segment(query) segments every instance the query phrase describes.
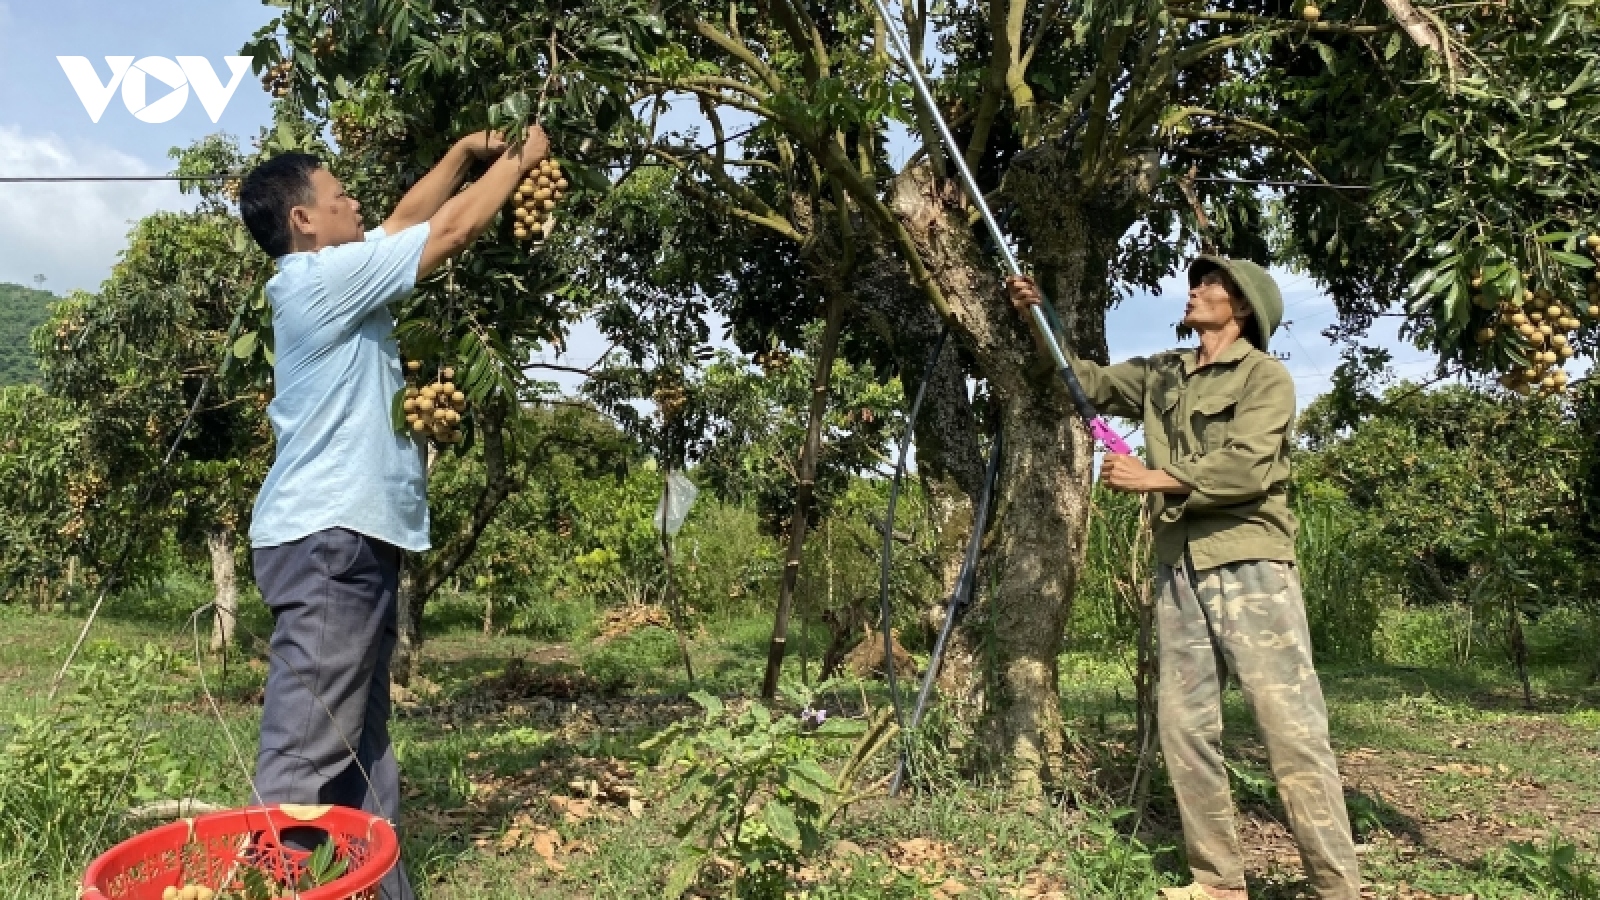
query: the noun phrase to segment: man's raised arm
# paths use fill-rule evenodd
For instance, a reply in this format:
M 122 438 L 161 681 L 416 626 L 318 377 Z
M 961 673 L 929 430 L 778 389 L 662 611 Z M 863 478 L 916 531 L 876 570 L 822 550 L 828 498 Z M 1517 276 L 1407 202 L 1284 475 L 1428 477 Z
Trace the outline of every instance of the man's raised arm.
M 496 159 L 505 151 L 506 143 L 502 134 L 494 131 L 481 131 L 463 138 L 454 144 L 442 160 L 408 191 L 382 225 L 385 234 L 391 236 L 403 230 L 431 219 L 456 192 L 467 177 L 474 162 Z
M 506 150 L 470 188 L 451 197 L 428 219 L 431 229 L 418 268 L 419 279 L 434 271 L 446 260 L 462 252 L 489 226 L 525 176 L 549 155 L 549 142 L 542 128 L 533 125 L 527 131 L 520 147 L 514 151 Z

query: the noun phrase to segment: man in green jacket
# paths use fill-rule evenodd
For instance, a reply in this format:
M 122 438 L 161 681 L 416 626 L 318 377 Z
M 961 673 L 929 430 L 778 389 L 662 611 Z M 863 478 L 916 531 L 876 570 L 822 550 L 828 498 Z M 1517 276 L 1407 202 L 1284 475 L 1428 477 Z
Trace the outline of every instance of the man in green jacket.
M 1153 495 L 1153 535 L 1158 564 L 1157 624 L 1159 645 L 1158 731 L 1180 812 L 1193 886 L 1166 891 L 1171 898 L 1243 900 L 1247 895 L 1228 777 L 1221 752 L 1222 692 L 1228 671 L 1236 674 L 1253 712 L 1309 879 L 1323 900 L 1358 900 L 1360 883 L 1353 841 L 1329 738 L 1325 705 L 1315 670 L 1294 553 L 1296 523 L 1286 499 L 1295 395 L 1286 367 L 1265 351 L 1282 315 L 1282 295 L 1269 273 L 1249 261 L 1202 255 L 1191 267 L 1184 323 L 1198 334 L 1199 346 L 1106 366 L 1074 359 L 1072 364 L 1087 394 L 1104 413 L 1142 420 L 1149 466 L 1136 456 L 1106 455 L 1100 477 L 1112 489 Z M 1016 278 L 1007 283 L 1013 303 L 1023 312 L 1040 299 L 1031 279 Z

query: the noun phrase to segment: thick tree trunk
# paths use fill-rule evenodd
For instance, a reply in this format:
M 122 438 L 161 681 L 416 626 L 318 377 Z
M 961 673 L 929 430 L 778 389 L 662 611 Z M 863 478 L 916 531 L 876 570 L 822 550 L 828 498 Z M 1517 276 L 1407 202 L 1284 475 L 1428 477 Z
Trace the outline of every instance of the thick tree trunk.
M 1040 367 L 1032 335 L 1004 298 L 996 269 L 983 258 L 967 225 L 965 205 L 952 185 L 937 183 L 925 167 L 903 171 L 891 188 L 890 202 L 945 296 L 974 373 L 984 379 L 1006 444 L 978 599 L 957 631 L 940 679 L 946 701 L 980 716 L 973 731 L 981 736 L 982 762 L 1004 769 L 1019 792 L 1032 792 L 1062 775 L 1062 735 L 1058 700 L 1057 665 L 1079 572 L 1085 557 L 1093 457 L 1093 443 L 1054 378 Z M 1060 162 L 1046 159 L 1038 172 L 1017 172 L 1015 190 L 1030 253 L 1080 355 L 1104 359 L 1105 261 L 1130 219 L 1124 205 L 1115 209 L 1086 206 L 1080 186 L 1059 183 Z M 1128 174 L 1146 174 L 1136 161 Z
M 207 539 L 214 585 L 214 625 L 211 638 L 210 648 L 213 653 L 219 653 L 232 645 L 237 624 L 238 596 L 235 563 L 236 530 L 232 524 L 216 523 L 208 530 Z

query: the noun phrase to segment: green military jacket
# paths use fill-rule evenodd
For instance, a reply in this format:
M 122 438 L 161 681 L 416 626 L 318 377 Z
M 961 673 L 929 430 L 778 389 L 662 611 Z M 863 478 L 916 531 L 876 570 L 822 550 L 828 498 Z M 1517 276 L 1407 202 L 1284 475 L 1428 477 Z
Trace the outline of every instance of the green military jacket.
M 1287 504 L 1292 423 L 1295 415 L 1295 393 L 1292 378 L 1282 363 L 1242 339 L 1234 342 L 1212 364 L 1197 370 L 1198 350 L 1177 350 L 1106 366 L 1074 359 L 1072 364 L 1087 394 L 1103 413 L 1142 420 L 1149 463 L 1194 489 L 1188 496 L 1169 494 L 1154 496 L 1153 541 L 1158 560 L 1165 565 L 1178 565 L 1187 546 L 1195 568 L 1204 569 L 1245 560 L 1293 561 L 1297 523 Z

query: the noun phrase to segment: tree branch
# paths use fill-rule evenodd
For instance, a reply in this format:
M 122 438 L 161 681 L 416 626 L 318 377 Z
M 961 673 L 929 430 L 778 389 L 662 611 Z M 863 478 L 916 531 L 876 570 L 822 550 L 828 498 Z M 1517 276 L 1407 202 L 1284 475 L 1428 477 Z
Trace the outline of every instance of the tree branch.
M 1245 13 L 1201 11 L 1180 8 L 1168 10 L 1173 19 L 1181 21 L 1236 23 L 1250 25 L 1260 25 L 1287 31 L 1298 31 L 1310 33 L 1321 33 L 1367 35 L 1384 33 L 1396 30 L 1401 26 L 1394 23 L 1375 25 L 1357 25 L 1319 21 L 1309 22 L 1254 15 Z

